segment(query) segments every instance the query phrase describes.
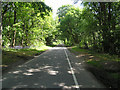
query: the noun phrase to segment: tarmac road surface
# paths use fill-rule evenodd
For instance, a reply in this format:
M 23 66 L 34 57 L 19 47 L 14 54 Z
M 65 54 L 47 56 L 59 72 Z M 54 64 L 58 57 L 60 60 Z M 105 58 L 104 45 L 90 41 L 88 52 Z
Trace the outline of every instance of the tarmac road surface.
M 68 51 L 66 47 L 54 47 L 52 48 L 38 56 L 31 60 L 27 62 L 22 65 L 20 65 L 4 75 L 2 79 L 2 88 L 78 88 L 78 90 L 80 90 L 80 88 L 102 88 L 106 87 L 96 80 L 96 79 L 91 73 L 84 69 L 80 62 L 84 60 L 79 60 L 72 54 Z

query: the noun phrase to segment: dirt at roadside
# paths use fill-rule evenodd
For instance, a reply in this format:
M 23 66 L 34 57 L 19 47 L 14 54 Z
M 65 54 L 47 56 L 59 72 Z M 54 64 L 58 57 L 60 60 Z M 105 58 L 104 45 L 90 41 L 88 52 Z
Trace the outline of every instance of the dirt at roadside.
M 85 61 L 82 63 L 85 68 L 89 71 L 92 72 L 93 75 L 101 82 L 108 88 L 120 88 L 120 76 L 119 78 L 120 74 L 120 63 L 119 63 L 115 61 L 107 61 L 107 60 L 103 62 L 101 62 L 99 63 L 99 67 L 92 65 L 87 63 L 88 60 L 93 59 L 97 61 L 98 60 L 99 62 L 99 58 L 96 57 L 88 54 L 75 51 L 71 48 L 68 48 L 69 52 L 70 50 L 75 56 L 76 54 L 76 57 L 80 59 L 81 57 L 80 58 L 81 54 L 83 59 L 84 58 Z M 116 78 L 113 78 L 113 75 L 116 75 L 118 75 L 114 77 Z

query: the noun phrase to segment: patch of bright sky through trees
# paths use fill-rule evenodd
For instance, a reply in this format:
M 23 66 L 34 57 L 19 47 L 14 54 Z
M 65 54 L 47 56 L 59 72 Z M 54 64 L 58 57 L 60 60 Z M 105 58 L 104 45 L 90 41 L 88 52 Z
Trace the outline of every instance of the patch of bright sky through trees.
M 53 17 L 54 19 L 57 15 L 56 12 L 57 14 L 57 9 L 63 5 L 68 5 L 66 4 L 73 5 L 76 7 L 83 8 L 82 4 L 81 6 L 81 1 L 77 2 L 79 3 L 74 4 L 74 0 L 45 0 L 45 4 L 49 6 L 53 9 Z

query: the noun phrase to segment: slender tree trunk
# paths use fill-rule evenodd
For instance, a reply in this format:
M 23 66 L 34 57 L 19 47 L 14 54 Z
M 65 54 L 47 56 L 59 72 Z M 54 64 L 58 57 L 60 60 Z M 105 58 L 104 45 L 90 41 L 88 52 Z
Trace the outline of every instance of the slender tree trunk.
M 2 45 L 2 12 L 0 14 L 0 50 L 2 47 L 1 48 Z M 2 7 L 1 2 L 0 3 L 0 11 L 2 11 Z
M 93 46 L 95 50 L 96 48 L 96 41 L 94 32 L 92 33 L 93 37 Z
M 16 41 L 15 42 L 16 37 L 16 29 L 13 33 L 13 40 L 12 45 L 14 48 Z M 16 22 L 16 6 L 14 2 L 14 25 Z
M 111 30 L 111 26 L 110 28 L 111 24 L 110 25 L 111 21 L 111 9 L 110 11 L 111 7 L 111 2 L 108 3 L 109 7 L 108 5 L 109 12 L 108 10 L 109 14 L 108 12 L 108 20 L 109 30 Z
M 28 38 L 28 30 L 25 30 L 26 37 L 25 38 L 25 45 L 28 46 L 28 41 L 29 43 Z M 27 28 L 27 27 L 26 26 L 26 28 Z
M 4 10 L 5 11 L 1 12 L 1 17 L 0 17 L 2 20 L 2 24 L 3 26 L 3 21 L 4 15 L 8 10 L 8 3 L 4 6 Z M 0 7 L 1 10 L 0 11 L 2 11 L 2 6 L 1 4 Z M 0 1 L 0 3 L 1 3 L 1 2 Z
M 23 27 L 22 25 L 23 33 L 24 33 L 22 37 L 21 45 L 24 47 L 25 43 L 25 20 L 23 20 Z

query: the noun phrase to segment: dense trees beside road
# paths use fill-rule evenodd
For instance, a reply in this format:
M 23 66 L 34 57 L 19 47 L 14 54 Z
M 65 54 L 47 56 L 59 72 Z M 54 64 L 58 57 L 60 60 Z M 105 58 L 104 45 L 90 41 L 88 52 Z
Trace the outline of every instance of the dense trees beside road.
M 52 9 L 43 2 L 3 2 L 2 5 L 2 29 L 3 27 L 2 33 L 2 37 L 3 41 L 2 45 L 5 46 L 11 46 L 13 47 L 17 45 L 24 46 L 31 46 L 44 44 L 49 45 L 54 44 L 52 43 L 58 39 L 65 41 L 64 42 L 64 44 L 71 46 L 72 45 L 76 45 L 76 44 L 80 47 L 88 48 L 93 49 L 99 52 L 103 52 L 113 54 L 120 54 L 120 21 L 119 23 L 120 17 L 120 2 L 85 2 L 83 3 L 84 7 L 83 9 L 77 8 L 71 5 L 64 5 L 57 10 L 58 17 L 55 21 L 52 16 Z
M 50 44 L 52 39 L 54 39 L 55 38 L 56 28 L 55 26 L 57 22 L 52 18 L 52 9 L 43 2 L 3 2 L 2 5 L 2 24 L 3 28 L 2 33 L 3 46 L 11 46 L 13 47 L 17 45 L 23 46 L 38 45 L 45 44 Z
M 80 9 L 69 5 L 65 5 L 61 7 L 58 9 L 58 13 L 60 24 L 59 26 L 61 34 L 62 39 L 64 40 L 66 44 L 71 45 L 79 44 L 79 47 L 91 48 L 97 51 L 102 52 L 113 54 L 120 54 L 120 16 L 120 2 L 86 2 L 82 4 L 84 5 L 84 9 Z
M 2 70 L 6 70 L 3 68 L 9 68 L 12 64 L 15 65 L 14 63 L 25 62 L 28 60 L 33 58 L 37 55 L 38 55 L 47 50 L 49 45 L 52 46 L 56 46 L 53 44 L 64 44 L 67 46 L 74 46 L 68 49 L 74 53 L 79 60 L 84 59 L 84 63 L 82 64 L 86 63 L 94 75 L 101 79 L 101 81 L 111 88 L 117 86 L 119 77 L 118 71 L 120 71 L 119 66 L 120 58 L 120 2 L 84 2 L 82 3 L 84 7 L 81 10 L 79 7 L 75 7 L 72 5 L 64 5 L 58 9 L 58 13 L 57 11 L 58 16 L 55 18 L 53 18 L 52 9 L 43 2 L 2 2 L 0 5 L 2 8 L 2 19 L 2 23 L 0 21 L 0 25 L 2 24 L 2 59 L 1 56 L 2 62 Z M 0 32 L 0 43 L 1 41 L 1 30 Z M 78 0 L 74 0 L 76 4 Z M 78 57 L 82 54 L 83 57 Z M 27 47 L 29 49 L 26 49 L 26 45 Z M 57 46 L 61 46 L 63 45 L 59 45 Z M 0 48 L 1 50 L 1 45 Z

